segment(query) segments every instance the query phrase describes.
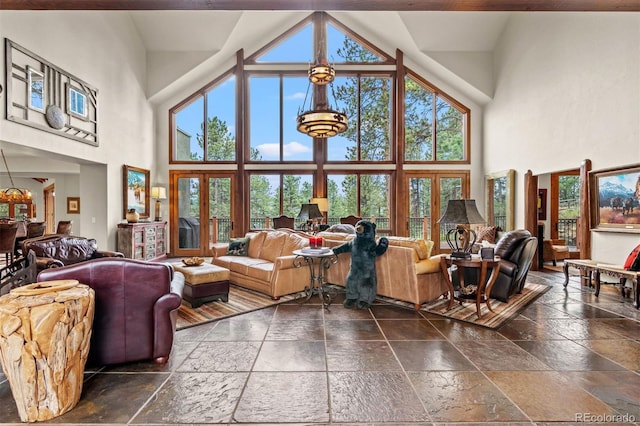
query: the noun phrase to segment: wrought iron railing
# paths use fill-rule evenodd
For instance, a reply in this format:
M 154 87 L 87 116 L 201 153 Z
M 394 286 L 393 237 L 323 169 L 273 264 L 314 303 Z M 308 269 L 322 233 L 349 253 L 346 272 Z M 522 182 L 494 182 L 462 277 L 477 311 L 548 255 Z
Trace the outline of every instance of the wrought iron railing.
M 558 239 L 564 239 L 567 246 L 577 246 L 577 218 L 573 218 L 569 219 L 558 219 Z

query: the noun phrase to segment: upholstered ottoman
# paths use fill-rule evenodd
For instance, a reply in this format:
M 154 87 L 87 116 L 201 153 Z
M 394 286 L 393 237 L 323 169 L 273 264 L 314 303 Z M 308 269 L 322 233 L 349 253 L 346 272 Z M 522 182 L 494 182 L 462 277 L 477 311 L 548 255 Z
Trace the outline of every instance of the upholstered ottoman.
M 204 303 L 216 300 L 220 300 L 224 302 L 228 301 L 230 270 L 207 262 L 197 266 L 186 266 L 182 263 L 172 263 L 174 269 L 182 273 L 185 279 L 185 284 L 183 294 L 183 299 L 190 303 L 193 308 L 197 308 Z

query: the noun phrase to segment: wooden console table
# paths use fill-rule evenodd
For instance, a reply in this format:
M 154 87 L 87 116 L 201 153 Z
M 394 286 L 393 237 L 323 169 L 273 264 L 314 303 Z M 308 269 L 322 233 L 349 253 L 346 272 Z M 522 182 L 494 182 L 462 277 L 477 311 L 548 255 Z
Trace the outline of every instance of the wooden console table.
M 601 285 L 601 273 L 618 278 L 621 289 L 621 296 L 625 299 L 625 284 L 627 279 L 632 282 L 632 288 L 633 304 L 636 309 L 640 308 L 640 296 L 638 283 L 640 279 L 640 272 L 626 270 L 616 265 L 601 263 L 592 260 L 584 259 L 565 259 L 563 268 L 565 279 L 563 286 L 566 287 L 569 279 L 568 268 L 573 267 L 581 271 L 581 280 L 585 280 L 590 287 L 592 286 L 592 276 L 595 286 L 595 296 L 598 297 Z

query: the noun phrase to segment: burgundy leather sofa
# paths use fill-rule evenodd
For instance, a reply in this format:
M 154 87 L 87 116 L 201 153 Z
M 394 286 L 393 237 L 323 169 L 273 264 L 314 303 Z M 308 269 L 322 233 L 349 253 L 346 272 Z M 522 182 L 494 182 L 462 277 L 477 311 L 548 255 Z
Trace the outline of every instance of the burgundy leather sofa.
M 74 279 L 89 286 L 95 290 L 95 311 L 89 355 L 87 365 L 98 366 L 153 359 L 156 363 L 166 363 L 172 349 L 178 308 L 181 304 L 184 281 L 184 276 L 167 264 L 120 258 L 101 258 L 63 267 L 44 270 L 37 277 L 38 282 L 54 280 Z
M 106 257 L 124 257 L 123 253 L 111 251 L 98 250 L 96 239 L 60 234 L 50 234 L 43 236 L 27 239 L 22 242 L 22 253 L 29 253 L 32 249 L 36 256 L 36 262 L 38 271 L 50 268 L 55 268 L 70 265 L 92 259 Z

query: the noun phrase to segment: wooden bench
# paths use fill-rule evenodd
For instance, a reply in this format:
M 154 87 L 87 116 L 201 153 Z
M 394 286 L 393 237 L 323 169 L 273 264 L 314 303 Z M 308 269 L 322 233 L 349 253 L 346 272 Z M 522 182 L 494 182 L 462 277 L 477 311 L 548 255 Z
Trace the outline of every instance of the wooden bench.
M 594 282 L 595 286 L 595 296 L 598 297 L 601 285 L 601 273 L 618 278 L 621 289 L 621 294 L 624 299 L 626 297 L 625 290 L 626 279 L 632 281 L 632 287 L 633 305 L 637 310 L 640 306 L 640 297 L 638 283 L 640 279 L 640 272 L 626 270 L 619 265 L 607 264 L 588 259 L 565 259 L 563 271 L 565 276 L 564 287 L 568 285 L 569 276 L 568 267 L 574 267 L 580 271 L 581 282 L 585 281 L 590 288 Z

